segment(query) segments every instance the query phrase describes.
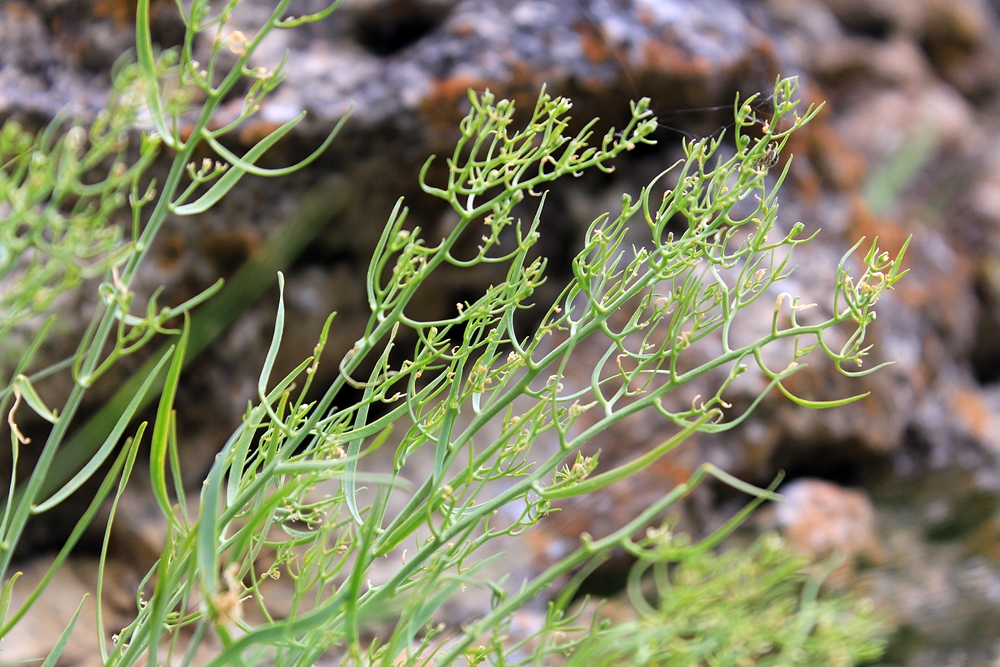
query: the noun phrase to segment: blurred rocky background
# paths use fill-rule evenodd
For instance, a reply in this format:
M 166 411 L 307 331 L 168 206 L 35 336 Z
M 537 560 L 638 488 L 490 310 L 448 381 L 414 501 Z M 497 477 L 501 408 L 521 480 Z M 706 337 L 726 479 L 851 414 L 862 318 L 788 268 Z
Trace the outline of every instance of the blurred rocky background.
M 279 34 L 259 52 L 258 65 L 273 67 L 288 49 L 287 80 L 237 139 L 246 145 L 305 109 L 310 119 L 270 157 L 275 166 L 302 158 L 353 105 L 347 128 L 319 162 L 290 178 L 246 181 L 212 212 L 169 223 L 141 280 L 140 291 L 167 284 L 166 300 L 176 302 L 237 271 L 331 173 L 342 177 L 338 212 L 287 271 L 289 322 L 282 359 L 287 367 L 309 354 L 327 313 L 339 311 L 331 357 L 349 348 L 368 317 L 362 280 L 369 254 L 397 197 L 406 196 L 413 222 L 428 230 L 446 229 L 450 214 L 418 189 L 415 174 L 429 153 L 449 152 L 470 86 L 532 105 L 540 87 L 574 98 L 574 118 L 621 126 L 630 99 L 649 95 L 662 123 L 658 148 L 626 156 L 613 176 L 593 175 L 554 186 L 547 202 L 540 250 L 550 258 L 550 281 L 540 300 L 555 295 L 587 225 L 678 157 L 682 138 L 717 134 L 731 119 L 733 96 L 762 93 L 761 116 L 776 75 L 799 75 L 805 101 L 827 103 L 823 112 L 789 147 L 795 157 L 782 198 L 782 221 L 823 230 L 797 257 L 805 266 L 784 289 L 825 304 L 839 256 L 864 235 L 893 252 L 912 234 L 906 265 L 912 272 L 880 305 L 874 362 L 895 359 L 898 363 L 861 381 L 848 381 L 817 363 L 788 387 L 802 396 L 823 400 L 870 390 L 870 398 L 837 410 L 809 412 L 771 395 L 740 430 L 690 442 L 633 481 L 570 504 L 530 534 L 516 566 L 529 573 L 576 546 L 580 531 L 606 535 L 708 460 L 749 481 L 766 485 L 780 468 L 787 474 L 787 502 L 758 514 L 754 526 L 780 529 L 795 547 L 814 556 L 847 555 L 830 583 L 870 595 L 896 627 L 884 665 L 1000 665 L 1000 73 L 1000 2 L 994 0 L 347 0 L 326 22 Z M 131 0 L 0 1 L 0 115 L 40 125 L 62 109 L 86 116 L 104 104 L 110 67 L 134 42 Z M 184 462 L 193 489 L 252 398 L 274 319 L 276 291 L 272 291 L 223 334 L 186 373 L 178 403 Z M 52 604 L 5 642 L 5 660 L 44 652 L 72 613 L 94 565 L 84 556 L 63 571 Z M 156 510 L 137 493 L 116 534 L 121 590 L 108 601 L 127 614 L 138 577 L 131 566 L 148 567 L 157 552 Z M 602 465 L 628 460 L 672 433 L 656 416 L 645 416 L 601 437 Z M 747 500 L 724 487 L 705 487 L 692 497 L 677 518 L 683 528 L 699 535 L 717 526 Z M 455 306 L 497 278 L 487 272 L 459 280 L 445 272 L 421 306 L 429 315 Z M 50 518 L 27 536 L 24 568 L 37 572 L 71 526 Z M 52 360 L 65 356 L 92 305 L 85 296 L 65 304 L 61 337 L 46 352 Z M 177 44 L 183 34 L 173 1 L 153 0 L 154 37 L 165 47 Z M 268 0 L 243 0 L 231 26 L 252 35 Z M 598 571 L 592 590 L 611 591 L 624 582 L 624 558 Z M 88 398 L 93 411 L 135 367 L 126 365 Z M 83 639 L 66 663 L 90 663 L 96 658 Z M 302 0 L 295 15 L 321 7 L 317 0 Z M 750 402 L 755 386 L 728 400 Z

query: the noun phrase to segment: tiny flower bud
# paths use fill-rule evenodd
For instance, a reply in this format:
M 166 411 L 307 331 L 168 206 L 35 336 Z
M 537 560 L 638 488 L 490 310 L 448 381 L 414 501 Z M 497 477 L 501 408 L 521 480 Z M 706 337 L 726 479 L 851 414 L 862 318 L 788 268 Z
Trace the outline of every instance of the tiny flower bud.
M 248 40 L 242 32 L 237 30 L 230 35 L 228 42 L 228 46 L 231 52 L 239 56 L 245 55 L 246 51 L 246 45 Z

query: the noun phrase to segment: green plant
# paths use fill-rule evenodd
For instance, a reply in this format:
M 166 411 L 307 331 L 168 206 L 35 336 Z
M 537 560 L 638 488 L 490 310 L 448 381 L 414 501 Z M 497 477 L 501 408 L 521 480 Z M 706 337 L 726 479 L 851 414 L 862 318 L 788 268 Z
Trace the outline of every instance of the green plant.
M 117 265 L 128 252 L 120 227 L 110 222 L 111 215 L 123 207 L 125 195 L 133 188 L 155 154 L 155 146 L 144 142 L 139 160 L 127 167 L 128 131 L 133 125 L 141 98 L 141 82 L 134 66 L 118 66 L 113 74 L 113 91 L 107 106 L 88 127 L 74 122 L 66 129 L 64 119 L 58 118 L 37 135 L 27 131 L 15 120 L 7 120 L 0 131 L 0 200 L 3 204 L 0 233 L 0 336 L 4 339 L 17 324 L 34 315 L 47 311 L 59 295 L 77 286 L 86 278 L 103 276 L 110 266 Z M 94 178 L 99 169 L 104 178 Z
M 148 26 L 148 0 L 139 0 L 137 65 L 155 129 L 143 143 L 174 151 L 173 166 L 162 187 L 141 197 L 133 184 L 134 234 L 101 289 L 102 305 L 70 365 L 75 389 L 59 413 L 47 409 L 20 368 L 5 390 L 55 423 L 32 475 L 16 494 L 13 480 L 1 527 L 0 574 L 5 575 L 27 519 L 57 506 L 115 455 L 100 490 L 50 572 L 59 567 L 106 497 L 118 503 L 148 429 L 151 489 L 168 524 L 165 550 L 140 591 L 136 618 L 100 656 L 107 665 L 190 663 L 209 640 L 219 645 L 211 664 L 312 664 L 331 648 L 351 662 L 385 665 L 539 661 L 570 652 L 578 641 L 559 639 L 577 620 L 566 612 L 573 586 L 556 599 L 536 636 L 514 645 L 504 637 L 513 612 L 568 574 L 586 570 L 610 550 L 625 543 L 710 474 L 761 499 L 776 497 L 708 465 L 615 533 L 598 541 L 583 537 L 581 548 L 517 590 L 481 578 L 488 562 L 480 549 L 492 540 L 524 532 L 550 512 L 552 501 L 598 490 L 645 467 L 694 433 L 732 429 L 775 386 L 806 407 L 833 407 L 861 397 L 823 403 L 793 397 L 782 384 L 817 349 L 839 364 L 861 362 L 876 300 L 902 276 L 899 262 L 872 246 L 854 283 L 845 257 L 834 279 L 834 299 L 826 318 L 807 325 L 797 321 L 798 301 L 777 299 L 769 334 L 740 344 L 729 336 L 737 316 L 790 273 L 791 249 L 804 242 L 801 223 L 778 235 L 776 195 L 788 168 L 772 183 L 766 175 L 791 134 L 819 111 L 798 114 L 794 79 L 778 80 L 772 99 L 774 113 L 757 139 L 746 133 L 759 124 L 748 99 L 735 105 L 734 153 L 723 159 L 721 138 L 685 143 L 685 156 L 635 197 L 623 196 L 620 212 L 595 220 L 573 265 L 574 276 L 532 332 L 518 331 L 517 312 L 530 307 L 546 264 L 532 252 L 541 232 L 545 183 L 592 168 L 611 170 L 610 160 L 650 140 L 657 125 L 645 99 L 633 104 L 628 125 L 591 145 L 593 121 L 575 135 L 567 134 L 570 101 L 543 93 L 524 128 L 515 131 L 513 103 L 474 93 L 442 185 L 429 184 L 430 160 L 420 174 L 422 189 L 450 204 L 459 220 L 443 239 L 406 226 L 406 209 L 398 203 L 373 254 L 366 283 L 371 316 L 363 336 L 338 363 L 339 374 L 329 387 L 312 386 L 333 318 L 331 314 L 313 355 L 280 380 L 270 377 L 285 328 L 283 301 L 258 384 L 258 398 L 218 456 L 202 488 L 197 517 L 186 512 L 173 404 L 189 339 L 188 312 L 215 289 L 177 307 L 158 309 L 154 295 L 142 316 L 132 315 L 130 283 L 168 213 L 195 215 L 219 201 L 243 175 L 287 174 L 254 166 L 263 153 L 302 119 L 294 119 L 239 158 L 218 141 L 254 113 L 259 100 L 280 82 L 280 74 L 247 65 L 266 33 L 321 18 L 332 10 L 290 19 L 283 0 L 252 40 L 236 32 L 217 39 L 207 67 L 193 61 L 194 35 L 210 28 L 224 35 L 233 2 L 216 15 L 200 0 L 181 10 L 188 31 L 180 52 L 154 57 Z M 40 495 L 85 390 L 120 358 L 136 351 L 180 315 L 185 323 L 175 346 L 161 355 L 99 449 L 79 473 L 48 498 Z M 678 426 L 676 435 L 634 462 L 607 472 L 577 450 L 595 434 L 643 410 L 654 410 Z M 503 264 L 507 278 L 444 320 L 420 320 L 409 306 L 429 275 L 445 265 L 466 270 L 482 264 Z M 495 596 L 491 611 L 453 637 L 435 625 L 435 610 L 467 585 L 488 586 Z M 752 364 L 767 377 L 767 387 L 745 412 L 733 413 L 723 393 Z M 252 81 L 240 118 L 215 131 L 210 122 L 222 99 L 245 77 Z M 118 448 L 139 406 L 161 373 L 166 377 L 153 426 L 142 425 Z M 260 590 L 267 577 L 291 579 L 292 605 L 282 617 L 271 613 Z M 717 380 L 713 394 L 679 411 L 665 400 L 694 381 Z M 583 382 L 574 385 L 567 371 L 577 365 L 581 348 L 598 343 L 606 350 Z M 391 440 L 396 448 L 393 469 L 376 473 L 358 470 L 365 456 Z M 766 365 L 760 351 L 779 341 L 794 342 L 786 366 L 775 372 Z M 34 601 L 8 614 L 12 578 L 3 586 L 1 637 Z M 624 248 L 625 232 L 634 220 L 649 233 L 642 247 Z M 697 548 L 704 551 L 718 543 L 752 508 L 755 502 Z M 373 565 L 384 556 L 400 560 L 397 569 L 374 582 Z M 844 326 L 852 329 L 840 349 L 830 348 L 825 333 Z M 432 474 L 409 479 L 414 460 L 432 458 Z M 238 60 L 228 74 L 215 70 L 226 45 Z M 200 143 L 216 151 L 219 161 L 191 162 Z M 457 255 L 469 234 L 482 238 L 473 257 Z M 347 388 L 358 390 L 358 402 L 338 408 L 333 401 Z M 364 635 L 373 620 L 393 619 L 386 634 Z M 538 204 L 527 223 L 515 215 L 533 196 Z M 190 138 L 181 137 L 180 118 L 193 116 Z M 671 172 L 678 184 L 663 191 L 656 184 Z M 203 105 L 190 109 L 191 90 L 201 90 Z M 516 518 L 500 519 L 498 510 L 517 507 Z M 391 510 L 390 498 L 403 496 L 403 508 Z M 251 604 L 259 621 L 247 621 Z
M 609 626 L 606 631 L 584 640 L 567 662 L 567 667 L 622 665 L 670 667 L 692 665 L 825 665 L 843 667 L 879 659 L 884 643 L 878 636 L 880 625 L 869 604 L 851 597 L 821 596 L 822 575 L 807 577 L 802 573 L 809 560 L 792 554 L 776 534 L 764 535 L 746 550 L 731 550 L 720 556 L 690 546 L 683 535 L 673 535 L 667 527 L 647 531 L 646 539 L 625 544 L 638 559 L 629 576 L 628 595 L 638 618 Z M 652 569 L 653 577 L 643 577 Z
M 265 170 L 254 165 L 262 155 L 305 118 L 303 113 L 280 127 L 241 157 L 230 153 L 218 141 L 256 112 L 258 101 L 281 82 L 281 65 L 273 72 L 247 63 L 263 38 L 275 28 L 290 28 L 323 18 L 335 8 L 293 19 L 285 16 L 290 0 L 281 0 L 254 40 L 234 31 L 222 39 L 235 2 L 214 15 L 205 1 L 180 9 L 188 29 L 181 49 L 156 55 L 150 32 L 149 1 L 138 2 L 136 66 L 117 67 L 108 112 L 98 115 L 89 132 L 76 124 L 57 140 L 59 121 L 33 139 L 13 122 L 5 125 L 1 193 L 4 197 L 3 245 L 0 249 L 4 284 L 0 334 L 51 304 L 56 293 L 73 287 L 81 277 L 100 269 L 106 277 L 99 289 L 100 304 L 72 358 L 28 374 L 38 352 L 52 330 L 54 315 L 35 331 L 0 392 L 0 406 L 7 415 L 14 464 L 0 526 L 0 575 L 5 581 L 0 607 L 4 620 L 0 633 L 4 636 L 30 606 L 69 553 L 109 493 L 145 429 L 141 426 L 112 464 L 104 482 L 45 577 L 21 609 L 7 616 L 13 578 L 6 578 L 15 549 L 29 519 L 55 508 L 99 471 L 115 451 L 146 395 L 168 367 L 176 374 L 184 358 L 174 345 L 162 353 L 84 465 L 54 490 L 46 488 L 46 479 L 59 470 L 68 431 L 88 389 L 123 357 L 136 353 L 158 334 L 177 334 L 167 326 L 218 291 L 222 282 L 179 306 L 159 308 L 157 291 L 143 306 L 133 310 L 134 293 L 129 287 L 168 215 L 189 216 L 204 212 L 230 191 L 245 174 L 268 175 L 292 173 L 316 158 L 335 137 L 339 124 L 311 157 L 287 169 Z M 28 441 L 17 427 L 17 412 L 23 402 L 53 425 L 29 478 L 19 485 L 16 475 L 20 446 Z M 33 385 L 43 378 L 69 370 L 74 385 L 61 410 L 48 409 Z M 141 135 L 138 162 L 126 168 L 126 134 L 141 104 L 156 130 Z M 210 125 L 224 99 L 249 78 L 242 113 L 228 125 L 216 128 Z M 170 169 L 162 185 L 139 182 L 143 171 L 162 147 L 174 153 Z M 209 62 L 203 67 L 192 58 L 196 35 L 218 29 L 220 37 L 213 42 Z M 113 216 L 127 201 L 133 217 L 129 236 L 113 223 Z M 237 59 L 226 73 L 219 70 L 220 55 L 226 47 Z M 218 153 L 220 160 L 193 160 L 198 150 L 206 144 Z M 107 178 L 90 181 L 108 159 Z M 159 444 L 167 434 L 161 421 L 154 434 Z M 190 102 L 198 96 L 203 101 L 195 108 Z

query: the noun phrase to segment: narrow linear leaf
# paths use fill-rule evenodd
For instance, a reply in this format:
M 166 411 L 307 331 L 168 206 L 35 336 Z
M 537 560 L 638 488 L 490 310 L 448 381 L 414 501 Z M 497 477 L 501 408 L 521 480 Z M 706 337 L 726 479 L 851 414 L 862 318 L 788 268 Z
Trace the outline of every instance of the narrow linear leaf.
M 111 539 L 111 534 L 120 501 L 131 475 L 134 465 L 148 422 L 143 421 L 139 426 L 134 436 L 126 441 L 124 448 L 127 452 L 124 467 L 118 483 L 118 487 L 111 504 L 105 529 L 99 560 L 97 585 L 95 598 L 96 606 L 96 620 L 98 643 L 102 660 L 106 664 L 108 658 L 102 606 L 104 575 L 105 577 L 108 550 Z
M 171 210 L 177 215 L 186 216 L 203 213 L 220 201 L 241 179 L 247 173 L 246 169 L 236 166 L 231 166 L 200 198 L 193 202 L 179 206 L 171 206 Z M 238 161 L 245 165 L 251 165 L 305 118 L 306 112 L 304 111 L 281 126 L 264 138 L 246 153 L 243 159 Z
M 772 491 L 784 476 L 781 474 L 768 490 L 750 484 L 741 480 L 711 464 L 705 463 L 702 467 L 708 473 L 730 486 L 756 498 L 780 501 L 784 499 L 781 495 Z
M 41 346 L 47 337 L 52 326 L 57 319 L 57 315 L 51 315 L 33 338 L 32 342 L 26 350 L 22 353 L 17 365 L 11 377 L 15 378 L 22 374 L 30 365 Z M 0 400 L 0 414 L 6 413 L 8 403 L 12 394 L 12 382 L 2 391 L 2 400 Z
M 56 644 L 43 663 L 41 667 L 54 667 L 65 649 L 87 597 L 86 594 L 78 606 L 70 622 L 61 634 Z
M 168 525 L 164 542 L 167 546 L 161 555 L 156 568 L 156 581 L 150 603 L 151 608 L 148 620 L 149 639 L 148 644 L 148 658 L 149 664 L 158 665 L 157 655 L 160 644 L 160 638 L 164 629 L 164 622 L 168 609 L 168 603 L 172 597 L 173 591 L 168 590 L 169 582 L 169 567 L 171 563 L 171 551 L 170 546 L 174 541 L 174 525 L 171 521 Z
M 219 527 L 219 507 L 226 464 L 218 458 L 211 469 L 201 492 L 195 549 L 201 583 L 200 589 L 203 596 L 214 596 L 218 587 L 219 549 L 220 538 Z
M 174 485 L 174 492 L 177 499 L 182 519 L 185 527 L 189 524 L 185 490 L 184 489 L 182 470 L 177 435 L 176 411 L 171 411 L 171 421 L 169 430 L 168 445 L 168 456 L 171 475 Z
M 538 492 L 546 499 L 562 499 L 594 492 L 631 476 L 653 464 L 658 459 L 681 444 L 709 420 L 717 415 L 713 411 L 703 415 L 696 421 L 675 435 L 646 454 L 629 463 L 609 471 L 577 483 L 570 483 L 565 486 L 543 488 Z
M 53 508 L 65 500 L 78 489 L 97 471 L 114 449 L 118 441 L 144 400 L 145 395 L 156 378 L 166 361 L 171 358 L 174 349 L 172 345 L 161 357 L 144 381 L 106 439 L 97 452 L 85 466 L 67 483 L 45 501 L 36 505 L 33 509 L 34 514 L 41 514 Z
M 103 505 L 105 499 L 110 493 L 115 483 L 118 479 L 130 450 L 126 447 L 118 456 L 105 477 L 101 485 L 81 517 L 77 521 L 62 547 L 50 564 L 45 573 L 15 613 L 0 629 L 0 637 L 5 636 L 24 616 L 45 590 L 58 570 L 62 567 L 92 521 Z
M 206 136 L 207 142 L 215 151 L 235 168 L 250 174 L 263 177 L 272 177 L 286 175 L 296 172 L 309 165 L 324 153 L 341 129 L 352 113 L 353 109 L 347 112 L 338 122 L 320 146 L 312 153 L 301 161 L 288 167 L 273 169 L 268 169 L 257 167 L 252 162 L 238 156 L 227 149 L 211 135 Z M 306 116 L 304 111 L 298 117 L 289 123 L 302 121 L 300 120 Z M 254 161 L 260 156 L 253 156 Z M 280 127 L 275 133 L 282 131 Z M 281 134 L 287 134 L 287 130 Z M 246 156 L 250 157 L 250 151 Z
M 191 334 L 184 360 L 185 366 L 205 349 L 242 313 L 272 287 L 274 273 L 287 267 L 319 232 L 347 203 L 349 190 L 343 177 L 333 177 L 319 183 L 307 193 L 300 206 L 272 235 L 268 240 L 226 284 L 215 298 L 204 304 L 192 318 Z M 150 359 L 124 383 L 111 399 L 66 442 L 60 452 L 61 467 L 50 471 L 41 493 L 52 493 L 91 459 L 154 366 L 158 357 L 165 353 L 173 343 L 169 342 L 162 345 L 157 355 Z M 162 384 L 165 373 L 162 369 L 139 406 L 139 412 L 148 405 Z
M 869 396 L 871 392 L 864 392 L 864 393 L 841 399 L 826 401 L 817 401 L 805 399 L 796 396 L 790 392 L 778 381 L 777 385 L 782 394 L 795 403 L 800 406 L 814 409 L 823 409 L 839 407 L 861 400 Z
M 28 405 L 40 416 L 47 421 L 53 424 L 58 423 L 59 419 L 57 411 L 50 410 L 38 394 L 28 377 L 22 374 L 16 377 L 13 383 L 14 390 L 19 392 L 22 397 Z
M 172 134 L 168 130 L 158 88 L 158 83 L 150 24 L 150 0 L 138 0 L 136 12 L 136 54 L 139 67 L 147 84 L 146 99 L 150 114 L 157 132 L 166 145 L 173 147 L 174 143 Z
M 267 403 L 267 384 L 277 355 L 279 351 L 284 329 L 285 310 L 284 303 L 284 274 L 279 271 L 277 275 L 279 291 L 279 299 L 274 329 L 271 342 L 266 355 L 258 381 L 258 397 L 263 403 Z
M 185 313 L 182 333 L 173 355 L 159 403 L 153 430 L 150 453 L 150 479 L 153 495 L 165 517 L 170 521 L 174 520 L 168 495 L 166 478 L 169 430 L 171 422 L 171 414 L 179 382 L 190 331 L 190 315 Z
M 8 580 L 4 582 L 0 591 L 0 626 L 5 624 L 11 601 L 14 586 L 23 573 L 19 571 L 14 573 Z

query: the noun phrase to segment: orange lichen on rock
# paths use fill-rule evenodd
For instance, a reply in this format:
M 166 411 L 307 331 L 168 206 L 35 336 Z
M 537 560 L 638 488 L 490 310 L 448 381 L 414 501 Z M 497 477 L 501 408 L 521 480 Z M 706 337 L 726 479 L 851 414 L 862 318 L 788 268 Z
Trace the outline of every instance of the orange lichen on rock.
M 877 532 L 874 507 L 864 491 L 845 488 L 831 482 L 818 479 L 802 478 L 789 483 L 780 490 L 785 500 L 775 506 L 775 518 L 786 539 L 795 550 L 813 559 L 825 559 L 839 555 L 844 560 L 830 575 L 828 582 L 836 586 L 846 585 L 853 575 L 856 561 L 861 559 L 878 564 L 884 557 L 884 549 Z
M 804 135 L 807 142 L 808 155 L 825 183 L 840 191 L 850 191 L 859 188 L 867 173 L 867 167 L 864 157 L 845 143 L 839 133 L 826 123 L 818 121 L 809 125 Z
M 878 237 L 880 248 L 894 256 L 899 253 L 910 234 L 909 228 L 900 222 L 875 215 L 860 194 L 851 197 L 850 203 L 851 209 L 851 221 L 850 238 L 857 238 L 865 237 L 870 240 Z
M 674 76 L 700 78 L 707 76 L 711 69 L 711 62 L 702 55 L 692 55 L 684 51 L 674 40 L 666 39 L 649 39 L 643 45 L 643 69 L 666 72 Z
M 136 0 L 94 0 L 92 7 L 93 16 L 101 18 L 109 18 L 113 20 L 116 26 L 123 29 L 134 24 L 134 19 L 136 11 Z
M 239 133 L 239 140 L 242 145 L 248 146 L 253 145 L 265 138 L 282 126 L 282 123 L 254 118 L 250 120 L 241 127 Z
M 595 26 L 582 21 L 578 21 L 572 26 L 580 34 L 581 45 L 584 57 L 591 63 L 600 63 L 609 60 L 613 55 L 607 41 Z

